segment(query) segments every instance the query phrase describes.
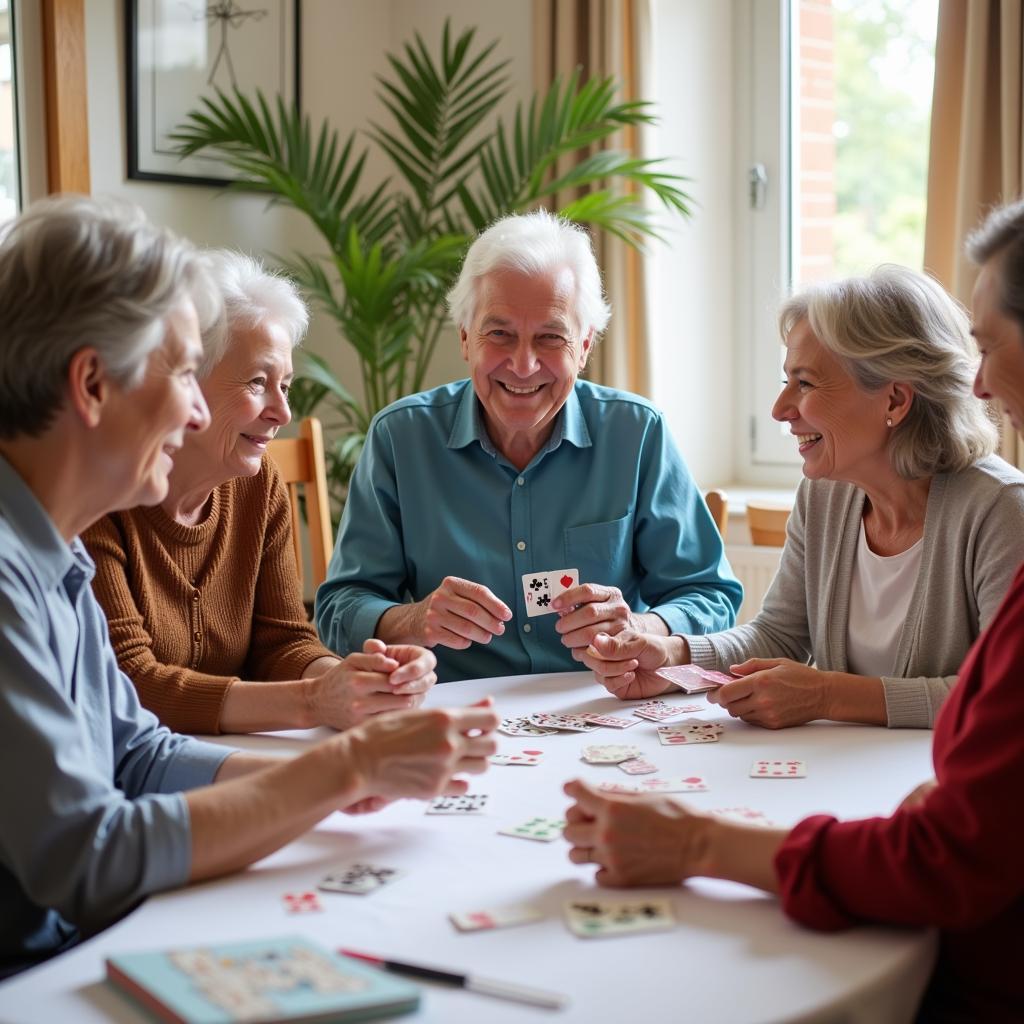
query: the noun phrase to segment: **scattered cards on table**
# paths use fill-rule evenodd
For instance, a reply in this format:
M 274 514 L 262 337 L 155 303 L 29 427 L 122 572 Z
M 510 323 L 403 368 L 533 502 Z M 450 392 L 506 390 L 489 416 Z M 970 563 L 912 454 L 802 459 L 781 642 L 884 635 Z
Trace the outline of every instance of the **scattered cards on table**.
M 513 826 L 499 830 L 498 834 L 545 842 L 549 842 L 559 838 L 567 822 L 561 819 L 552 819 L 538 816 L 530 819 L 519 826 Z
M 527 750 L 523 750 L 515 754 L 498 754 L 492 755 L 489 759 L 490 763 L 496 765 L 512 765 L 535 766 L 541 763 L 543 751 L 532 749 Z
M 729 674 L 713 670 L 709 670 L 691 665 L 684 666 L 670 666 L 657 670 L 654 674 L 689 694 L 705 692 L 738 678 Z
M 540 909 L 526 904 L 516 904 L 497 908 L 451 913 L 449 917 L 453 925 L 461 932 L 470 932 L 515 926 L 543 920 L 544 914 Z
M 634 708 L 633 715 L 650 721 L 663 721 L 678 717 L 683 714 L 698 712 L 706 709 L 699 705 L 672 705 L 660 700 L 651 700 Z
M 806 778 L 806 762 L 799 760 L 761 760 L 755 761 L 751 768 L 750 776 L 754 778 Z
M 767 828 L 775 828 L 775 823 L 768 819 L 762 811 L 744 806 L 738 807 L 712 809 L 708 813 L 729 821 L 741 824 Z
M 567 904 L 565 910 L 568 927 L 576 935 L 584 938 L 603 937 L 666 930 L 673 928 L 676 924 L 671 902 L 667 900 L 652 900 L 610 901 L 604 900 L 574 901 Z
M 497 730 L 509 736 L 541 736 L 556 735 L 559 730 L 539 726 L 530 721 L 527 716 L 503 718 Z
M 642 757 L 638 757 L 618 763 L 618 767 L 627 774 L 632 775 L 638 775 L 655 773 L 659 770 L 657 766 Z
M 537 712 L 526 717 L 529 722 L 544 729 L 552 729 L 557 731 L 588 732 L 600 728 L 581 715 L 563 714 L 544 712 Z
M 659 726 L 657 730 L 659 740 L 662 745 L 674 745 L 718 742 L 724 730 L 723 726 L 716 722 L 708 722 L 697 720 L 688 721 Z
M 618 764 L 624 761 L 639 758 L 642 750 L 634 746 L 614 744 L 608 745 L 590 745 L 583 748 L 582 757 L 586 762 L 594 764 Z
M 479 813 L 483 811 L 488 801 L 488 794 L 467 794 L 458 795 L 444 795 L 433 798 L 426 809 L 425 814 L 450 814 L 454 815 Z
M 580 713 L 579 717 L 595 726 L 619 729 L 625 729 L 639 724 L 635 719 L 605 714 L 591 713 Z
M 311 891 L 295 893 L 291 892 L 283 894 L 282 898 L 286 911 L 293 914 L 323 911 L 323 907 L 316 893 Z
M 636 784 L 613 782 L 606 782 L 599 784 L 597 788 L 602 792 L 622 794 L 695 792 L 707 791 L 709 787 L 702 777 L 695 776 L 658 779 L 643 779 Z
M 393 881 L 402 874 L 398 869 L 363 863 L 356 863 L 324 876 L 318 884 L 318 888 L 324 891 L 352 894 L 367 894 Z
M 528 617 L 554 613 L 551 603 L 557 596 L 579 585 L 579 573 L 577 569 L 566 569 L 523 574 L 522 581 L 525 605 Z

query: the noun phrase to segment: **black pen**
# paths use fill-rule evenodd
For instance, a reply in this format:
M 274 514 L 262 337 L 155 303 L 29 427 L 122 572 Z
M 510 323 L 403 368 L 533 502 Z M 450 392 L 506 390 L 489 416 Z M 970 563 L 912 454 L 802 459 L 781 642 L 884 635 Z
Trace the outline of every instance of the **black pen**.
M 550 1009 L 562 1009 L 569 1004 L 567 997 L 558 994 L 514 984 L 446 970 L 428 966 L 411 964 L 349 949 L 338 949 L 341 954 L 367 962 L 379 967 L 396 973 L 455 985 L 477 993 L 526 1003 Z

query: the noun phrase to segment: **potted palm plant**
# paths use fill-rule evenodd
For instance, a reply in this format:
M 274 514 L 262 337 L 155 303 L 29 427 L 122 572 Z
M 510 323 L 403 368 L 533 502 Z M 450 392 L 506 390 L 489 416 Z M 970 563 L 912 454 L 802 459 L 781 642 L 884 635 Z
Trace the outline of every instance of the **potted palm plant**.
M 362 135 L 391 161 L 396 176 L 365 189 L 362 178 L 367 153 L 355 129 L 343 140 L 326 121 L 317 126 L 278 99 L 217 92 L 188 114 L 173 136 L 181 155 L 201 152 L 224 161 L 240 179 L 231 188 L 269 193 L 273 202 L 290 205 L 310 219 L 324 243 L 323 253 L 285 256 L 281 262 L 319 308 L 334 318 L 341 338 L 355 349 L 361 370 L 361 389 L 345 387 L 322 357 L 305 353 L 290 396 L 296 416 L 318 412 L 330 433 L 329 474 L 337 508 L 373 415 L 392 401 L 420 389 L 446 319 L 444 299 L 472 236 L 496 218 L 545 204 L 570 219 L 637 245 L 656 234 L 655 220 L 643 199 L 650 192 L 673 214 L 690 215 L 690 198 L 679 186 L 685 179 L 660 170 L 660 161 L 639 158 L 607 146 L 607 140 L 628 126 L 654 122 L 649 101 L 616 102 L 616 82 L 610 78 L 582 80 L 578 72 L 517 108 L 510 125 L 490 116 L 508 89 L 507 64 L 493 56 L 496 42 L 477 48 L 473 28 L 454 36 L 446 23 L 436 57 L 417 34 L 399 55 L 388 55 L 391 75 L 379 77 L 379 96 L 389 118 L 371 122 Z

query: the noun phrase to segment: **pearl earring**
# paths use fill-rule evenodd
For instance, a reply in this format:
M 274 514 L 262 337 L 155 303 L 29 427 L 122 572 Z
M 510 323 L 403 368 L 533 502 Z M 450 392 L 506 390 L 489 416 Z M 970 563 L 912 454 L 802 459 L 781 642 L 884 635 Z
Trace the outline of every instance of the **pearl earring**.
M 890 428 L 893 426 L 893 422 L 891 418 L 892 417 L 887 417 L 885 423 L 886 421 L 886 426 Z

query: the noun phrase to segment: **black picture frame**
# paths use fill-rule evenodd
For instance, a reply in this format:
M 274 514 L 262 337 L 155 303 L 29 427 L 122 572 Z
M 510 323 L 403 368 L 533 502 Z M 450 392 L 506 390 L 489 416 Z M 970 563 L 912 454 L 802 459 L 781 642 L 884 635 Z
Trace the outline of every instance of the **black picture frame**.
M 126 71 L 127 179 L 218 187 L 228 186 L 232 180 L 223 164 L 202 156 L 180 158 L 161 143 L 161 137 L 194 108 L 207 88 L 212 94 L 213 84 L 196 81 L 209 72 L 214 84 L 229 90 L 233 81 L 247 94 L 260 87 L 269 100 L 279 94 L 301 109 L 301 67 L 300 54 L 301 0 L 124 0 Z M 241 38 L 244 29 L 249 29 L 249 37 Z

